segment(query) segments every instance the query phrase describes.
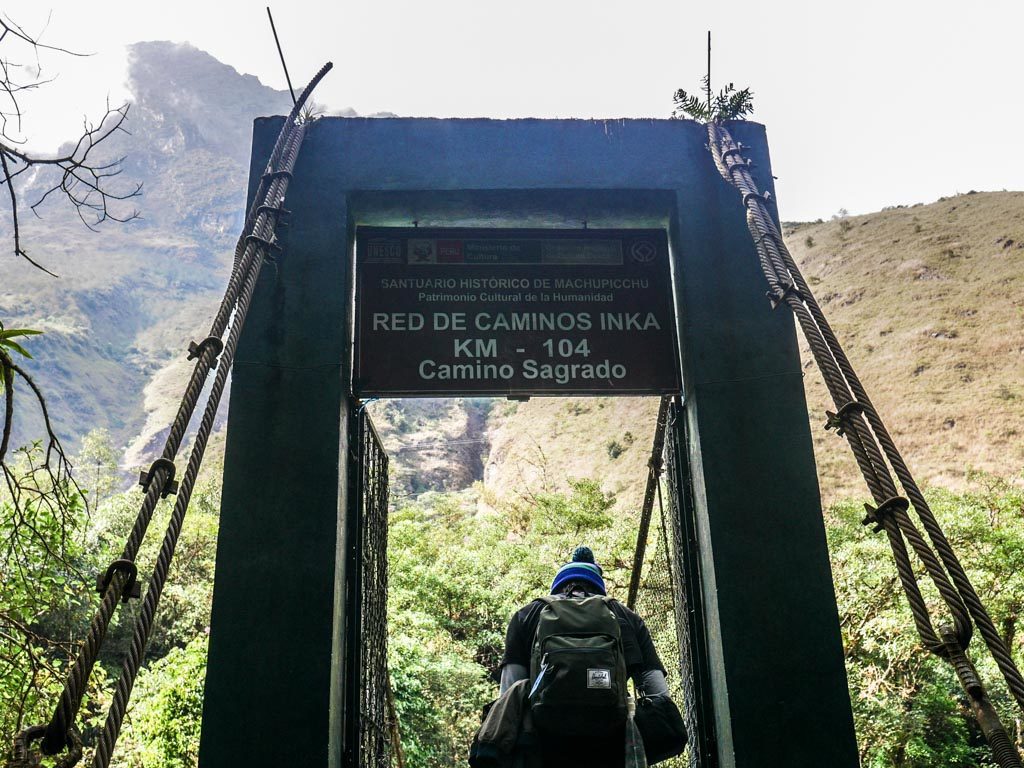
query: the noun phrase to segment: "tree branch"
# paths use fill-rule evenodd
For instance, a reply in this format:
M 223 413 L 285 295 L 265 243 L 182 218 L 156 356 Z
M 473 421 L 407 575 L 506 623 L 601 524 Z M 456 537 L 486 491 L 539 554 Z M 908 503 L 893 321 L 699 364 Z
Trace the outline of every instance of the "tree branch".
M 19 148 L 25 141 L 8 133 L 8 118 L 16 119 L 17 131 L 21 130 L 22 112 L 18 98 L 20 93 L 37 88 L 51 81 L 41 79 L 41 67 L 37 65 L 36 81 L 19 83 L 14 78 L 11 61 L 0 57 L 0 94 L 7 100 L 8 108 L 0 111 L 0 181 L 6 189 L 11 206 L 10 214 L 13 227 L 13 252 L 36 268 L 55 276 L 53 272 L 29 256 L 23 244 L 19 213 L 19 196 L 15 187 L 15 179 L 31 169 L 44 173 L 55 172 L 57 177 L 44 188 L 30 208 L 38 217 L 40 206 L 54 195 L 63 197 L 71 206 L 82 223 L 92 232 L 105 221 L 123 223 L 140 217 L 137 209 L 119 211 L 115 205 L 141 195 L 142 185 L 137 183 L 119 190 L 111 181 L 121 174 L 123 157 L 107 160 L 96 157 L 96 149 L 120 132 L 128 133 L 124 127 L 129 108 L 128 103 L 114 109 L 107 103 L 105 115 L 96 126 L 85 122 L 82 132 L 69 151 L 50 157 L 42 157 Z M 6 42 L 29 46 L 38 61 L 38 50 L 43 49 L 75 56 L 83 55 L 61 48 L 44 44 L 5 16 L 0 18 L 0 47 Z

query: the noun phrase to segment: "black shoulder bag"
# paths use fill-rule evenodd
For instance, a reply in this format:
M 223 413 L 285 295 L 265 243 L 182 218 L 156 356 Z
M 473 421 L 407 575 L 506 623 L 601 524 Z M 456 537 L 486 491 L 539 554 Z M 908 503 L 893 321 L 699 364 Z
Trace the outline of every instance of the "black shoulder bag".
M 684 751 L 688 738 L 687 732 L 681 713 L 668 694 L 641 694 L 637 700 L 634 719 L 643 740 L 646 758 L 649 766 L 680 754 Z

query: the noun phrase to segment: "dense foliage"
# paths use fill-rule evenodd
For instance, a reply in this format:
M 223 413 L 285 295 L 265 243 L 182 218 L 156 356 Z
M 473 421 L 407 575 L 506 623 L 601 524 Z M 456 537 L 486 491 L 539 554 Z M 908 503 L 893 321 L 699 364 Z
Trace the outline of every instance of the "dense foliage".
M 611 594 L 624 597 L 634 545 L 635 521 L 596 480 L 576 480 L 567 493 L 525 491 L 516 499 L 498 501 L 475 489 L 458 493 L 426 494 L 392 513 L 390 525 L 390 667 L 406 765 L 415 768 L 462 765 L 482 705 L 496 693 L 491 676 L 499 661 L 509 614 L 547 588 L 555 570 L 579 542 L 591 545 L 602 562 Z M 826 519 L 861 757 L 866 768 L 962 768 L 990 765 L 987 749 L 947 665 L 921 650 L 883 538 L 861 525 L 862 508 L 852 502 L 833 506 Z M 109 444 L 101 433 L 87 440 L 78 461 L 80 482 L 94 488 L 91 514 L 79 499 L 63 521 L 13 514 L 11 506 L 2 506 L 0 533 L 5 546 L 0 572 L 0 735 L 6 745 L 18 728 L 47 720 L 60 687 L 71 648 L 82 635 L 95 604 L 93 577 L 116 555 L 136 511 L 138 491 L 117 491 L 118 480 Z M 211 478 L 197 489 L 141 677 L 114 763 L 123 768 L 196 766 L 220 483 Z M 1019 662 L 1024 654 L 1018 626 L 1024 604 L 1024 494 L 1018 485 L 979 474 L 966 494 L 932 490 L 930 500 Z M 113 627 L 100 671 L 84 707 L 86 740 L 94 738 L 110 698 L 103 682 L 114 674 L 126 642 L 134 608 L 130 603 Z M 1021 740 L 1020 716 L 1004 688 L 993 684 L 989 690 L 1018 744 Z M 998 676 L 975 642 L 971 648 L 986 681 Z M 151 543 L 142 554 L 144 574 L 154 554 Z M 662 653 L 671 668 L 671 651 Z

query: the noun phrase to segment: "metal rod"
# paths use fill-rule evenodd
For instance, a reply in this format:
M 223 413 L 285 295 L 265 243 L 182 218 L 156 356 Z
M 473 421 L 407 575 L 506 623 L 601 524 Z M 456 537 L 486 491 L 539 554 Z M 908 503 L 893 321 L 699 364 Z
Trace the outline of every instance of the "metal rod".
M 707 68 L 706 91 L 708 113 L 710 117 L 711 111 L 712 98 L 711 95 L 711 53 L 712 49 L 711 34 L 710 29 L 707 34 Z
M 290 78 L 285 61 L 272 15 L 270 7 L 268 5 L 266 8 L 271 27 L 275 42 L 283 68 L 290 93 L 293 100 L 293 104 L 297 103 L 295 93 Z
M 649 534 L 649 526 L 656 492 L 660 492 L 660 478 L 662 470 L 662 455 L 664 450 L 665 432 L 670 396 L 663 396 L 660 402 L 651 454 L 648 464 L 649 470 L 638 530 L 637 540 L 627 599 L 627 607 L 634 609 L 639 591 L 647 542 Z

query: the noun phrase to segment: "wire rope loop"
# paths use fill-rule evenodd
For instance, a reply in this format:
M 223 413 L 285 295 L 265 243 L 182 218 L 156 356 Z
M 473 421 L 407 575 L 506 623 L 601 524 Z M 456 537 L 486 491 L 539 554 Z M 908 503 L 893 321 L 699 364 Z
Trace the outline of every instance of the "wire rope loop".
M 69 752 L 54 763 L 53 768 L 72 768 L 81 760 L 83 753 L 83 743 L 78 729 L 71 725 L 63 734 L 49 734 L 50 726 L 44 725 L 36 725 L 25 729 L 14 738 L 11 761 L 7 764 L 7 768 L 41 768 L 43 755 L 54 755 L 66 748 Z M 41 741 L 39 753 L 34 753 L 31 747 L 34 741 Z
M 73 726 L 68 730 L 67 741 L 68 754 L 61 758 L 55 762 L 53 768 L 72 768 L 80 762 L 83 754 L 83 742 L 77 729 Z
M 47 729 L 46 725 L 35 725 L 27 728 L 18 733 L 13 740 L 12 755 L 8 768 L 34 768 L 40 765 L 41 759 L 31 753 L 30 747 L 33 742 L 43 737 Z

